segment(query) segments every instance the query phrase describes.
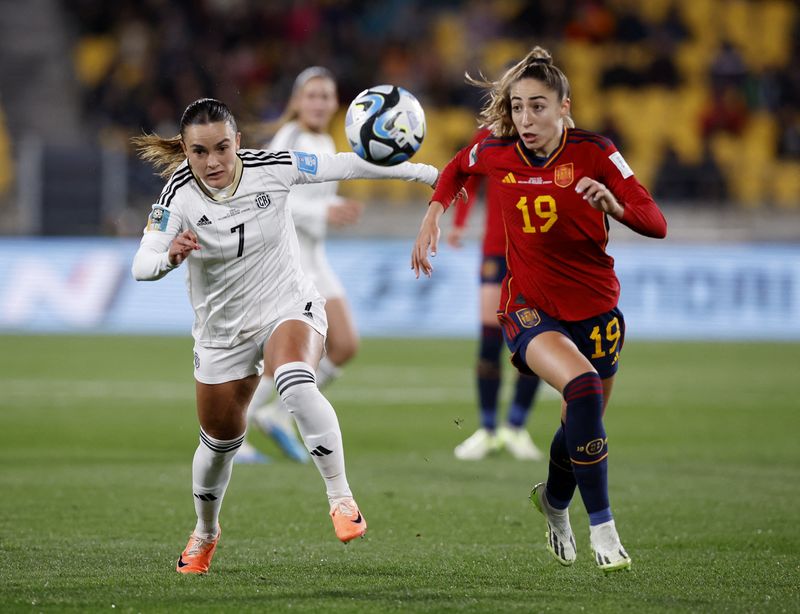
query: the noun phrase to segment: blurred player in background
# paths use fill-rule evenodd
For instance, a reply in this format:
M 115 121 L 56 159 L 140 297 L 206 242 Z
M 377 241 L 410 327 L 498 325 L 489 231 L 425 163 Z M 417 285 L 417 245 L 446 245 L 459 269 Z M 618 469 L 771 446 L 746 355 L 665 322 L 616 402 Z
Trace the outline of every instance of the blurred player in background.
M 660 210 L 611 141 L 594 133 L 576 129 L 570 115 L 569 83 L 546 50 L 537 47 L 496 82 L 468 79 L 486 90 L 490 96 L 480 116 L 493 135 L 459 152 L 443 171 L 412 251 L 412 267 L 417 275 L 433 273 L 427 250 L 435 256 L 439 237 L 439 218 L 471 175 L 486 175 L 497 192 L 508 240 L 507 273 L 503 285 L 498 314 L 514 364 L 523 373 L 534 372 L 563 394 L 561 423 L 551 443 L 548 482 L 535 485 L 530 498 L 546 519 L 549 552 L 563 565 L 571 565 L 576 557 L 576 546 L 567 511 L 577 485 L 590 520 L 590 540 L 597 564 L 604 572 L 629 568 L 632 562 L 620 541 L 609 502 L 607 472 L 608 447 L 603 415 L 611 394 L 625 331 L 624 317 L 617 306 L 620 289 L 612 258 L 606 253 L 610 217 L 645 236 L 664 238 L 667 224 Z
M 535 445 L 525 427 L 540 381 L 538 376 L 518 373 L 514 395 L 507 417 L 507 425 L 497 426 L 498 400 L 501 384 L 501 366 L 500 357 L 503 347 L 503 335 L 496 314 L 501 292 L 501 283 L 506 273 L 506 240 L 499 203 L 490 182 L 487 186 L 485 202 L 485 219 L 480 276 L 480 309 L 481 331 L 476 376 L 479 402 L 480 428 L 455 448 L 454 453 L 459 460 L 479 460 L 504 448 L 519 460 L 542 460 L 542 453 Z M 466 186 L 468 199 L 457 206 L 453 226 L 447 238 L 448 243 L 455 248 L 461 247 L 467 219 L 483 182 L 481 175 L 470 176 Z M 477 132 L 471 144 L 477 144 L 492 133 L 484 127 Z
M 169 179 L 151 213 L 131 269 L 136 280 L 157 280 L 187 261 L 187 288 L 194 311 L 194 368 L 200 439 L 192 464 L 192 489 L 198 522 L 176 566 L 179 573 L 207 573 L 220 536 L 219 512 L 231 475 L 234 456 L 245 437 L 246 411 L 266 362 L 281 399 L 295 419 L 306 446 L 325 482 L 335 534 L 344 543 L 364 534 L 367 525 L 354 500 L 346 477 L 342 439 L 336 412 L 317 387 L 315 374 L 324 351 L 327 323 L 323 299 L 300 267 L 299 248 L 286 198 L 292 185 L 355 178 L 401 178 L 435 184 L 439 172 L 431 166 L 407 163 L 388 168 L 368 164 L 353 153 L 333 154 L 239 149 L 241 135 L 227 106 L 214 99 L 200 99 L 189 105 L 181 118 L 179 136 L 167 140 L 151 134 L 133 139 L 143 158 L 154 163 Z
M 354 357 L 358 349 L 359 339 L 342 284 L 328 262 L 325 251 L 325 237 L 328 224 L 338 227 L 356 223 L 362 211 L 362 203 L 338 196 L 336 182 L 293 186 L 287 198 L 297 233 L 300 250 L 300 264 L 304 272 L 326 301 L 325 308 L 328 321 L 326 352 L 321 359 L 316 374 L 317 384 L 321 389 L 340 375 L 342 366 Z M 302 71 L 295 79 L 291 98 L 279 123 L 280 127 L 266 149 L 273 150 L 296 150 L 335 154 L 335 144 L 329 133 L 330 123 L 338 108 L 336 84 L 333 74 L 325 67 L 313 66 Z M 285 406 L 277 399 L 269 404 L 274 388 L 271 372 L 265 371 L 248 410 L 249 421 L 275 440 L 288 457 L 300 462 L 307 462 L 309 456 L 295 434 L 293 422 Z M 267 458 L 246 440 L 236 457 L 236 462 L 245 463 L 265 462 Z

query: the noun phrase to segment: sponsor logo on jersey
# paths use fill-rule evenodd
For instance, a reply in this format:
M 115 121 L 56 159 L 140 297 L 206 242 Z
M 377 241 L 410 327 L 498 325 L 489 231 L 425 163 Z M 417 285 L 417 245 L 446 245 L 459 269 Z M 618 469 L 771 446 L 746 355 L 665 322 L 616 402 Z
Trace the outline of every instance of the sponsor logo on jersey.
M 166 230 L 170 214 L 169 210 L 163 207 L 156 205 L 155 204 L 149 216 L 146 231 L 164 231 Z
M 318 160 L 317 155 L 303 152 L 294 152 L 295 157 L 297 162 L 297 166 L 300 171 L 303 172 L 314 175 L 317 173 L 318 165 Z
M 255 201 L 258 208 L 264 209 L 268 207 L 271 203 L 271 199 L 269 194 L 263 193 L 259 193 L 256 197 Z
M 509 172 L 502 180 L 502 183 L 517 183 L 516 179 L 513 174 L 513 173 Z
M 621 153 L 617 151 L 609 156 L 609 158 L 613 164 L 617 167 L 621 174 L 623 179 L 626 179 L 634 174 L 632 170 L 623 157 Z
M 541 317 L 535 309 L 527 308 L 516 311 L 515 314 L 521 326 L 525 328 L 531 328 L 537 325 L 541 322 Z
M 313 315 L 310 310 L 312 306 L 312 302 L 308 302 L 307 304 L 306 302 L 305 308 L 303 314 L 304 316 L 309 318 L 309 319 L 313 320 Z
M 569 163 L 563 165 L 557 166 L 554 171 L 554 181 L 557 186 L 564 188 L 569 186 L 573 182 L 574 176 L 573 163 Z
M 206 215 L 204 215 L 197 221 L 196 225 L 199 226 L 206 226 L 212 224 L 211 220 L 208 219 Z

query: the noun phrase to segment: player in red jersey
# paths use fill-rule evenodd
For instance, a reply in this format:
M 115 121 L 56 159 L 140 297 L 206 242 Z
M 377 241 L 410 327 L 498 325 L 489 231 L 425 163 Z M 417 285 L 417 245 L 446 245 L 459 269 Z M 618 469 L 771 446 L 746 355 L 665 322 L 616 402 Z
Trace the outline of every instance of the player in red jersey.
M 567 509 L 577 486 L 589 516 L 591 544 L 598 566 L 605 571 L 630 568 L 631 561 L 619 539 L 609 503 L 607 476 L 607 439 L 602 418 L 612 390 L 626 325 L 617 305 L 620 289 L 611 258 L 606 252 L 610 217 L 643 235 L 658 238 L 666 236 L 666 222 L 659 209 L 611 141 L 594 133 L 575 129 L 570 114 L 569 82 L 546 50 L 537 47 L 495 82 L 468 79 L 489 91 L 489 99 L 480 116 L 493 135 L 459 152 L 443 171 L 412 251 L 412 267 L 417 275 L 433 273 L 428 254 L 435 255 L 438 245 L 440 216 L 471 175 L 486 175 L 500 202 L 507 239 L 507 269 L 498 314 L 514 365 L 522 372 L 534 372 L 563 394 L 561 424 L 551 443 L 548 479 L 534 487 L 530 498 L 547 520 L 548 551 L 564 566 L 574 563 L 576 547 Z
M 501 378 L 501 355 L 504 335 L 496 317 L 496 310 L 501 294 L 501 283 L 506 273 L 506 242 L 500 207 L 490 185 L 486 192 L 486 210 L 480 274 L 480 309 L 481 329 L 476 376 L 479 406 L 480 427 L 453 450 L 459 460 L 479 460 L 504 448 L 515 458 L 522 460 L 542 460 L 542 453 L 535 445 L 525 425 L 539 385 L 539 376 L 519 373 L 505 424 L 497 426 L 498 401 Z M 466 186 L 468 198 L 456 208 L 454 223 L 448 237 L 448 244 L 459 249 L 468 217 L 484 178 L 479 175 L 472 175 Z M 487 128 L 481 128 L 474 137 L 471 144 L 479 143 L 492 134 Z

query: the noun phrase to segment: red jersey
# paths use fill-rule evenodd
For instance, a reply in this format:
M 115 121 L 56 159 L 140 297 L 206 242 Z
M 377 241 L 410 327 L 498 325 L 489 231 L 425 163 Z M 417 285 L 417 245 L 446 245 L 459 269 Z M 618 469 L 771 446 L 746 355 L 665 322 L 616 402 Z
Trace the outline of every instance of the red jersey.
M 506 250 L 506 239 L 500 206 L 490 181 L 486 191 L 485 222 L 484 233 L 482 245 L 483 256 L 505 256 Z M 467 219 L 476 200 L 481 186 L 484 182 L 484 177 L 480 175 L 471 175 L 465 186 L 468 193 L 468 198 L 466 202 L 459 202 L 455 212 L 454 225 L 459 228 L 465 227 Z M 477 132 L 469 146 L 475 145 L 491 135 L 491 131 L 486 127 Z
M 632 171 L 611 141 L 595 133 L 576 129 L 565 129 L 559 144 L 548 158 L 537 158 L 517 137 L 499 138 L 491 136 L 460 151 L 442 171 L 432 200 L 448 204 L 471 175 L 486 175 L 501 210 L 506 238 L 508 272 L 504 281 L 500 308 L 502 312 L 513 311 L 515 300 L 539 308 L 556 319 L 567 321 L 583 320 L 613 309 L 618 303 L 620 288 L 613 266 L 614 260 L 606 251 L 609 227 L 606 214 L 595 209 L 574 190 L 579 178 L 586 176 L 604 184 L 624 207 L 622 223 L 643 235 L 662 238 L 666 235 L 666 221 L 650 195 L 634 176 Z

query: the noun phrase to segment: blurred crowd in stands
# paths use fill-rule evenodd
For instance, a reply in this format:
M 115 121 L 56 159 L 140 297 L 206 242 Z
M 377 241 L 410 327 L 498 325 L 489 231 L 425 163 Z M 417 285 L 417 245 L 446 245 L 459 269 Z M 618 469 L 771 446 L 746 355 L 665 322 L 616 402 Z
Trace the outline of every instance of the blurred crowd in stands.
M 323 64 L 337 74 L 343 107 L 358 91 L 381 82 L 403 85 L 418 96 L 429 114 L 429 134 L 446 129 L 447 138 L 432 138 L 425 160 L 442 165 L 475 130 L 474 114 L 481 104 L 480 93 L 464 83 L 464 71 L 495 76 L 536 43 L 548 47 L 573 83 L 573 113 L 580 127 L 604 133 L 616 141 L 645 183 L 662 199 L 711 202 L 763 200 L 770 184 L 783 180 L 784 206 L 800 206 L 800 190 L 791 198 L 800 165 L 800 9 L 794 0 L 472 0 L 388 0 L 380 2 L 353 0 L 116 0 L 62 0 L 74 41 L 74 72 L 81 85 L 83 120 L 102 140 L 124 138 L 143 131 L 171 135 L 177 132 L 176 122 L 187 103 L 204 95 L 224 99 L 244 125 L 275 119 L 283 109 L 295 75 L 308 65 Z

